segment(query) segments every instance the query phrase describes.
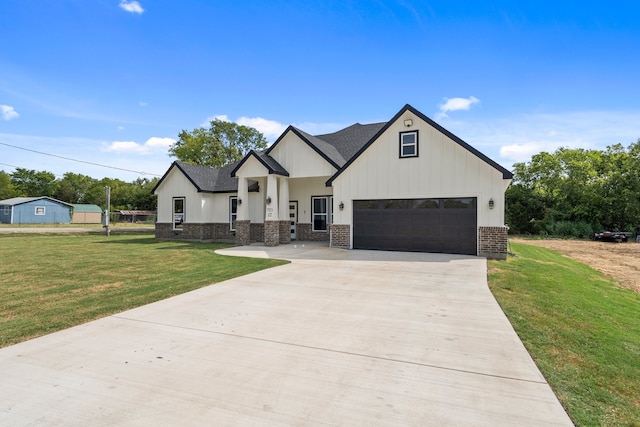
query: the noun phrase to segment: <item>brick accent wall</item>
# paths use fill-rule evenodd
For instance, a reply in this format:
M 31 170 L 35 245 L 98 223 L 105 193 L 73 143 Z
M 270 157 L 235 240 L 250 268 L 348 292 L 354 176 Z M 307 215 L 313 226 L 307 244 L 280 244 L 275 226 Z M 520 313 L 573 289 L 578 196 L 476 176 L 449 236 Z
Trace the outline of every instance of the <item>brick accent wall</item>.
M 350 224 L 330 224 L 331 242 L 331 247 L 344 248 L 350 248 Z
M 297 241 L 329 241 L 329 232 L 312 232 L 312 224 L 308 223 L 297 223 Z
M 504 260 L 507 256 L 507 241 L 508 237 L 507 235 L 508 227 L 495 227 L 479 226 L 479 256 L 480 256 L 492 259 L 499 259 Z
M 235 242 L 235 232 L 229 230 L 229 224 L 225 223 L 185 223 L 182 230 L 173 230 L 173 223 L 156 223 L 155 230 L 155 237 L 159 239 L 186 240 L 212 241 L 227 242 Z
M 279 246 L 279 233 L 280 227 L 279 229 L 280 221 L 265 221 L 264 226 L 264 242 L 265 246 L 269 247 L 274 246 Z
M 264 240 L 264 224 L 262 223 L 251 223 L 250 226 L 250 239 L 251 243 L 258 242 L 263 242 Z
M 239 245 L 249 245 L 251 242 L 251 225 L 250 220 L 237 220 L 235 223 L 236 230 L 235 233 L 235 243 Z
M 279 243 L 282 244 L 288 244 L 291 242 L 291 238 L 290 221 L 288 220 L 280 220 L 279 223 Z

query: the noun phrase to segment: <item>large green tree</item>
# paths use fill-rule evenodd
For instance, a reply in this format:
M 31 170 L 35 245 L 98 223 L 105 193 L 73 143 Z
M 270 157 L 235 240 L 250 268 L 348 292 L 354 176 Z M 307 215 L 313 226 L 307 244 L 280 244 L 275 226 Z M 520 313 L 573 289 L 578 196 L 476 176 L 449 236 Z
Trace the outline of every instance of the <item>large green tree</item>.
M 91 188 L 97 184 L 98 180 L 86 175 L 78 174 L 70 172 L 67 172 L 59 182 L 58 188 L 55 194 L 56 198 L 65 202 L 74 204 L 79 203 L 87 203 L 87 194 Z
M 19 196 L 19 192 L 15 189 L 13 184 L 11 180 L 11 175 L 4 171 L 0 171 L 0 200 L 3 200 Z
M 267 147 L 267 141 L 261 133 L 254 128 L 216 119 L 211 121 L 208 127 L 200 127 L 189 132 L 184 129 L 178 136 L 178 141 L 169 148 L 169 154 L 184 162 L 214 167 L 218 168 L 239 160 L 251 150 L 260 150 Z
M 38 171 L 21 168 L 16 168 L 14 172 L 10 175 L 12 176 L 11 180 L 14 187 L 16 189 L 20 196 L 31 197 L 48 196 L 53 197 L 58 187 L 58 181 L 53 173 L 45 171 Z
M 610 146 L 603 150 L 593 150 L 561 148 L 552 153 L 543 152 L 532 156 L 531 162 L 514 164 L 514 179 L 506 194 L 506 221 L 515 233 L 542 233 L 559 234 L 573 230 L 570 235 L 584 236 L 601 229 L 633 231 L 640 226 L 640 140 L 626 147 L 619 144 Z

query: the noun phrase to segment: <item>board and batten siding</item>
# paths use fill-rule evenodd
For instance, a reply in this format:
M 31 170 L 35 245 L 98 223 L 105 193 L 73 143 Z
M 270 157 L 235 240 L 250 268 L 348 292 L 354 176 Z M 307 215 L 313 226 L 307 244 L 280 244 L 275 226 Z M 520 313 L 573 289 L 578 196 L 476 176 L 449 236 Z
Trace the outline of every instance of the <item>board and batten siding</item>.
M 287 170 L 290 178 L 319 177 L 331 177 L 337 170 L 308 145 L 292 132 L 289 131 L 268 154 Z
M 344 171 L 333 182 L 335 204 L 344 203 L 344 210 L 334 210 L 334 222 L 338 224 L 352 224 L 352 201 L 372 199 L 453 198 L 460 197 L 477 197 L 478 209 L 478 226 L 502 226 L 504 222 L 504 193 L 510 182 L 501 172 L 410 112 L 406 112 L 395 122 Z M 399 149 L 399 138 L 400 132 L 419 130 L 418 157 L 400 158 Z M 410 127 L 404 127 L 404 119 L 411 119 L 414 124 Z M 489 209 L 489 199 L 494 200 L 494 209 Z
M 174 167 L 165 178 L 161 185 L 156 191 L 158 197 L 157 206 L 157 223 L 172 223 L 173 198 L 185 197 L 185 223 L 228 223 L 230 218 L 229 211 L 230 207 L 229 198 L 237 196 L 237 193 L 208 193 L 200 192 L 179 169 Z M 264 219 L 264 206 L 263 193 L 249 193 L 250 218 L 251 222 L 261 223 Z M 260 189 L 264 188 L 260 179 Z

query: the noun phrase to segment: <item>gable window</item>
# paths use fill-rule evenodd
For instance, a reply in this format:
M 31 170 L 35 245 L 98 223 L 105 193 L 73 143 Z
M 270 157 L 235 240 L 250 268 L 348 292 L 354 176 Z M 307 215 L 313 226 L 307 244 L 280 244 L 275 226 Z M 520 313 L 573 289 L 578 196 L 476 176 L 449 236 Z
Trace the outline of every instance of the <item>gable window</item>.
M 332 223 L 333 205 L 333 196 L 321 196 L 319 197 L 312 197 L 312 231 L 328 231 L 328 225 Z
M 176 230 L 182 229 L 185 219 L 185 198 L 183 197 L 181 198 L 173 198 L 173 229 Z
M 418 157 L 418 131 L 413 131 L 409 132 L 401 132 L 399 141 L 400 145 L 400 158 L 411 157 Z
M 36 206 L 35 209 L 35 215 L 40 216 L 46 215 L 45 214 L 45 212 L 46 210 L 44 206 Z
M 229 217 L 230 231 L 235 231 L 235 225 L 237 218 L 237 197 L 230 197 L 229 202 Z

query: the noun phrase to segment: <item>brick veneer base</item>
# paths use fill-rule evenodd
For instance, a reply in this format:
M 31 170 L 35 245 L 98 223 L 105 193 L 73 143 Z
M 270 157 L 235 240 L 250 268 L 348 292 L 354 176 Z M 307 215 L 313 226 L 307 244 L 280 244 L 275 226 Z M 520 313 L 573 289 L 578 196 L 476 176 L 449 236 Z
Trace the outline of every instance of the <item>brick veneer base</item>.
M 280 220 L 279 223 L 279 243 L 282 244 L 289 244 L 291 241 L 291 236 L 290 221 L 288 220 Z
M 237 220 L 235 223 L 236 232 L 235 230 L 236 236 L 235 243 L 239 245 L 249 245 L 251 242 L 251 224 L 249 220 Z
M 229 229 L 229 223 L 184 223 L 182 229 L 173 229 L 173 223 L 155 223 L 155 237 L 159 239 L 188 240 L 231 242 L 235 242 L 235 233 Z
M 297 223 L 297 240 L 302 241 L 329 241 L 329 232 L 316 232 L 312 231 L 312 225 L 309 223 Z
M 478 231 L 479 241 L 479 251 L 478 255 L 487 258 L 504 260 L 507 256 L 507 250 L 508 228 L 503 226 L 501 227 L 495 227 L 481 226 Z
M 280 221 L 265 221 L 264 226 L 264 242 L 265 246 L 269 247 L 274 246 L 278 246 L 280 241 Z
M 346 224 L 330 224 L 331 243 L 331 247 L 342 248 L 350 248 L 350 225 Z

